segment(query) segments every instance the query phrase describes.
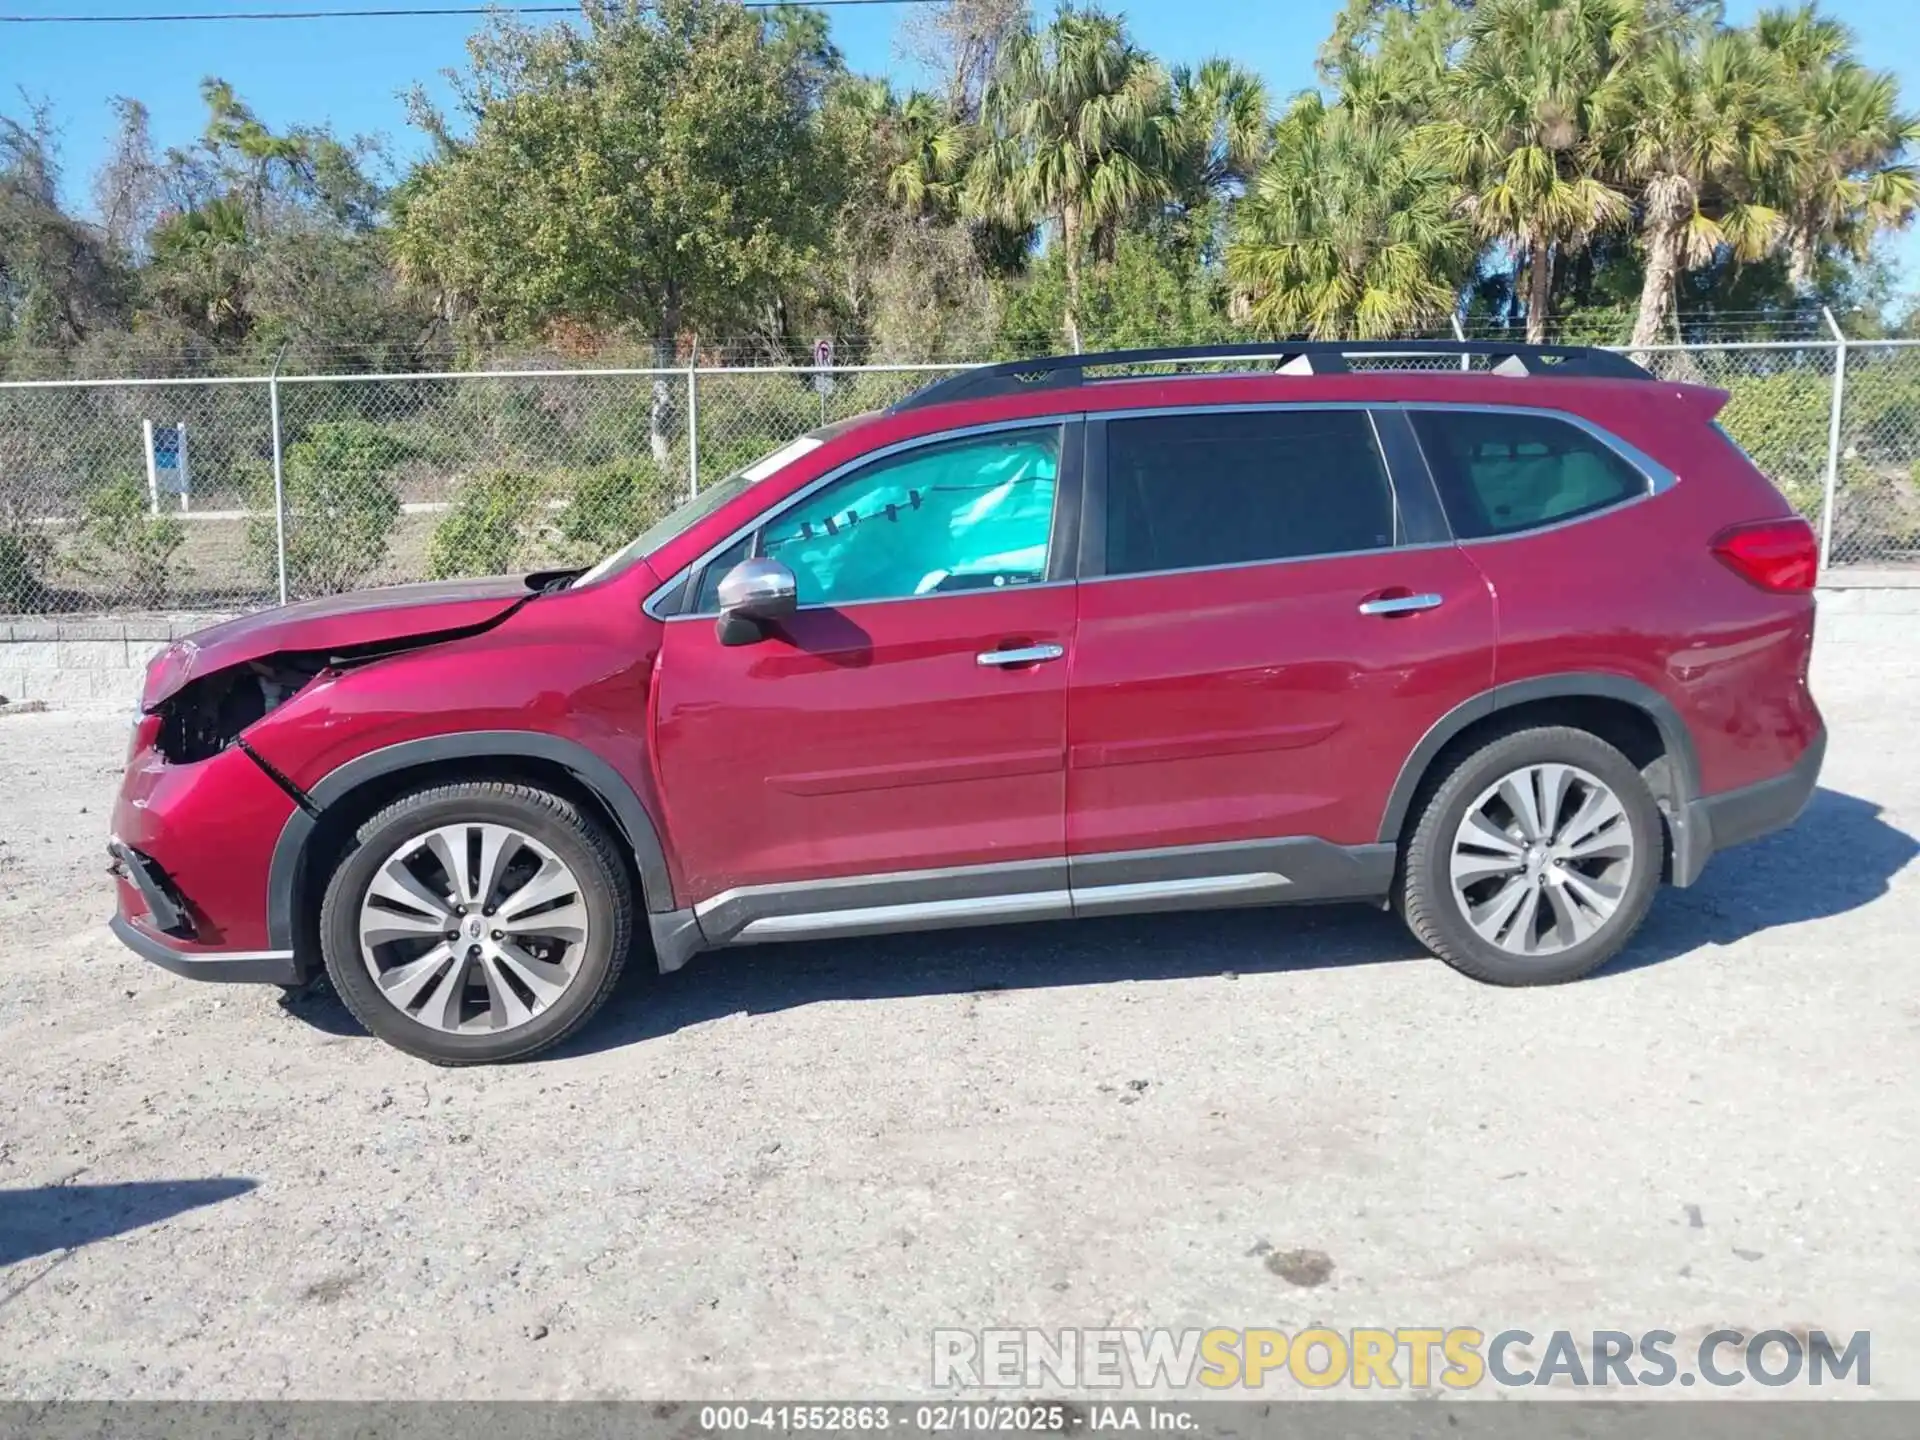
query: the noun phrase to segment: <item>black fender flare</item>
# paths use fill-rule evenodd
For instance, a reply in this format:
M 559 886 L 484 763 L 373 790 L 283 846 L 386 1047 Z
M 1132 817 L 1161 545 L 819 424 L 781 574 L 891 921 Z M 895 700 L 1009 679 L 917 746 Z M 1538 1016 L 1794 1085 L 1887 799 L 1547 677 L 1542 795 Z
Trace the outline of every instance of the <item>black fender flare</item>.
M 294 905 L 308 842 L 326 810 L 366 783 L 404 769 L 462 759 L 515 757 L 535 759 L 561 765 L 601 802 L 617 824 L 634 858 L 648 911 L 672 910 L 672 884 L 659 832 L 633 787 L 606 761 L 576 742 L 539 731 L 500 730 L 467 732 L 417 739 L 373 750 L 335 768 L 306 792 L 307 803 L 295 809 L 284 825 L 271 857 L 268 884 L 268 932 L 270 947 L 289 950 L 295 947 Z
M 1701 845 L 1690 824 L 1692 804 L 1700 797 L 1698 758 L 1692 735 L 1674 705 L 1659 691 L 1641 681 L 1613 673 L 1568 672 L 1497 685 L 1456 705 L 1431 726 L 1402 766 L 1388 799 L 1378 837 L 1381 842 L 1397 844 L 1414 798 L 1435 757 L 1453 739 L 1472 724 L 1505 710 L 1543 699 L 1587 697 L 1624 701 L 1644 713 L 1656 725 L 1669 761 L 1670 794 L 1665 814 L 1672 841 L 1672 868 L 1675 884 L 1689 885 L 1706 859 L 1710 841 Z

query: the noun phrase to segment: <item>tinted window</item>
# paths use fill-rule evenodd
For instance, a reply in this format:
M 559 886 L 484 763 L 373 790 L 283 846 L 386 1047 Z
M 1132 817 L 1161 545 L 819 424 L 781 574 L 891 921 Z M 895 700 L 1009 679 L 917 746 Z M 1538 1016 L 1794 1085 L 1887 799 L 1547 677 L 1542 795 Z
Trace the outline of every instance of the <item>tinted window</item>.
M 831 605 L 1033 583 L 1046 576 L 1061 441 L 1058 426 L 988 435 L 923 447 L 870 464 L 825 486 L 769 522 L 760 533 L 758 554 L 784 561 L 796 574 L 798 603 Z
M 1170 414 L 1108 423 L 1107 568 L 1109 574 L 1149 572 L 1388 548 L 1394 539 L 1394 500 L 1368 417 L 1358 410 Z
M 1647 492 L 1648 480 L 1604 442 L 1566 421 L 1516 411 L 1410 411 L 1455 533 L 1464 538 L 1493 536 L 1577 517 Z

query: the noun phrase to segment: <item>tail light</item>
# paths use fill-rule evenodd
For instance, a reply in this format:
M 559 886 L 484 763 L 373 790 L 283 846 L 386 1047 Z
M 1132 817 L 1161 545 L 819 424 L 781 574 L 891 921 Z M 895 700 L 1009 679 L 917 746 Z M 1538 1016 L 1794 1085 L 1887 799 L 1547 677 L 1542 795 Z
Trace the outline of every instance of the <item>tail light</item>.
M 1797 518 L 1753 522 L 1729 527 L 1715 536 L 1710 546 L 1715 557 L 1741 577 L 1761 589 L 1779 593 L 1807 591 L 1815 586 L 1819 555 L 1816 535 L 1807 520 Z

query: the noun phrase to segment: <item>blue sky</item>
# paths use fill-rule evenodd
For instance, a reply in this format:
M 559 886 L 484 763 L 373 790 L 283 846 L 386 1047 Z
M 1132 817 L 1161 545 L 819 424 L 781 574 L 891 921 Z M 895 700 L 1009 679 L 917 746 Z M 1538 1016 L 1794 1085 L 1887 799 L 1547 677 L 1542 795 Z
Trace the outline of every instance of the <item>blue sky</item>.
M 21 92 L 51 101 L 61 126 L 68 192 L 83 202 L 89 176 L 111 137 L 110 97 L 124 94 L 144 101 L 152 113 L 155 138 L 162 145 L 190 142 L 205 121 L 196 88 L 204 75 L 224 77 L 275 128 L 298 122 L 328 122 L 341 134 L 384 133 L 403 158 L 419 148 L 406 123 L 401 94 L 417 80 L 439 91 L 438 72 L 463 61 L 463 41 L 479 21 L 471 17 L 103 25 L 0 25 L 0 109 L 18 115 Z M 1313 83 L 1313 58 L 1331 23 L 1335 0 L 1118 0 L 1141 43 L 1170 63 L 1227 53 L 1262 73 L 1280 97 Z M 1825 9 L 1854 28 L 1864 60 L 1899 75 L 1908 108 L 1920 109 L 1920 31 L 1913 0 L 1830 0 Z M 912 78 L 896 54 L 896 31 L 911 8 L 884 4 L 833 8 L 833 34 L 855 69 Z M 162 7 L 139 0 L 0 0 L 1 14 L 138 13 Z M 165 9 L 198 11 L 378 7 L 396 0 L 170 0 Z M 1899 245 L 1910 285 L 1920 280 L 1920 234 L 1908 234 Z M 1729 0 L 1729 19 L 1744 22 L 1759 7 L 1755 0 Z M 410 4 L 476 3 L 472 0 L 406 0 Z

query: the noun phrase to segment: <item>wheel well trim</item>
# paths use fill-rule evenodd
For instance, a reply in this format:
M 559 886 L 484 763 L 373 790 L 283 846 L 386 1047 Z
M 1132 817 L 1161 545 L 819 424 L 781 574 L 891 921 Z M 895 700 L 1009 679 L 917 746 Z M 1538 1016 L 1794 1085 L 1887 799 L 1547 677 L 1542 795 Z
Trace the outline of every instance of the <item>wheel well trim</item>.
M 1649 684 L 1619 674 L 1574 672 L 1536 677 L 1497 685 L 1459 703 L 1433 723 L 1403 765 L 1388 798 L 1379 833 L 1381 843 L 1398 843 L 1414 798 L 1433 763 L 1444 747 L 1470 726 L 1502 712 L 1541 700 L 1590 698 L 1622 701 L 1641 711 L 1655 725 L 1670 763 L 1673 794 L 1668 797 L 1674 813 L 1680 816 L 1699 793 L 1698 757 L 1691 734 L 1674 704 Z
M 271 858 L 268 882 L 268 944 L 289 949 L 295 946 L 294 905 L 307 846 L 324 813 L 364 785 L 403 770 L 460 760 L 506 758 L 533 759 L 556 764 L 570 772 L 605 808 L 620 829 L 636 864 L 647 911 L 671 911 L 673 903 L 671 878 L 657 828 L 637 793 L 612 765 L 577 742 L 543 732 L 504 730 L 470 732 L 405 741 L 368 752 L 337 767 L 306 791 L 312 808 L 296 808 L 283 826 Z

